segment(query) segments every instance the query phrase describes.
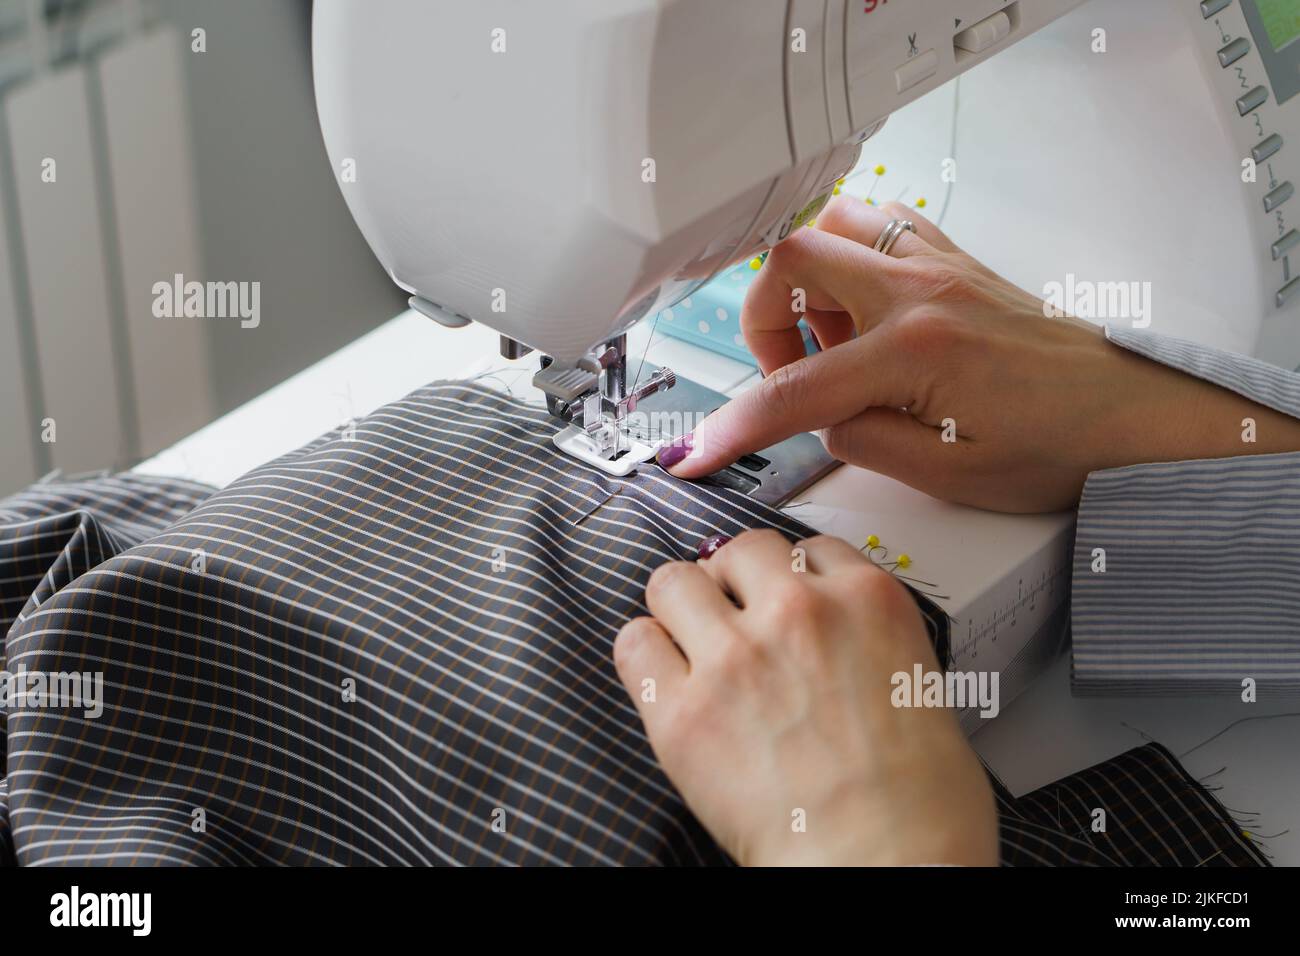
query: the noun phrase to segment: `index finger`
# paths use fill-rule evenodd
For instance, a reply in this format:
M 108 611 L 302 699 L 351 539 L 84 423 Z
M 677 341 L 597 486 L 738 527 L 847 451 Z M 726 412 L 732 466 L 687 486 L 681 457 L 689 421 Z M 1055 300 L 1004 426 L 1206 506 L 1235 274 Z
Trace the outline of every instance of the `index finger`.
M 765 264 L 750 286 L 741 312 L 740 323 L 746 344 L 764 374 L 770 374 L 780 367 L 802 359 L 807 353 L 803 334 L 799 326 L 803 319 L 811 328 L 819 349 L 829 348 L 852 339 L 856 333 L 853 318 L 826 294 L 813 290 L 809 302 L 809 290 L 803 288 L 801 296 L 776 269 Z
M 783 366 L 756 386 L 711 414 L 688 436 L 679 441 L 678 452 L 667 458 L 661 452 L 661 461 L 676 478 L 696 478 L 706 476 L 749 454 L 801 433 L 832 427 L 874 407 L 906 408 L 913 404 L 925 370 L 909 350 L 889 349 L 890 327 L 881 327 L 856 340 Z

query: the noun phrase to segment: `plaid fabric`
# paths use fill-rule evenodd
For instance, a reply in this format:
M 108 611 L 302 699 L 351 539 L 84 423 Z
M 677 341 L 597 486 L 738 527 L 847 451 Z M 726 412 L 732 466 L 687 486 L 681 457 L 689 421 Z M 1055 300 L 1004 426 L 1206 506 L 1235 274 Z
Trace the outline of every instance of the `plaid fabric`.
M 547 415 L 467 385 L 433 385 L 247 475 L 223 491 L 132 476 L 40 485 L 0 504 L 0 611 L 6 626 L 5 666 L 30 673 L 103 673 L 104 711 L 96 719 L 73 707 L 13 709 L 6 728 L 7 772 L 0 793 L 0 851 L 9 862 L 179 864 L 706 864 L 726 861 L 660 772 L 611 662 L 612 638 L 624 621 L 641 612 L 644 581 L 665 560 L 688 557 L 704 536 L 770 526 L 798 539 L 812 531 L 740 495 L 676 482 L 653 467 L 625 480 L 596 475 L 552 449 Z M 1201 862 L 1254 863 L 1260 860 L 1211 799 L 1162 751 L 1144 748 L 1125 757 L 1132 787 L 1101 766 L 1061 791 L 1079 796 L 1066 817 L 1045 817 L 1038 798 L 1002 802 L 1005 863 Z M 1091 791 L 1133 810 L 1102 840 L 1077 835 Z M 947 619 L 926 605 L 932 633 L 943 655 Z

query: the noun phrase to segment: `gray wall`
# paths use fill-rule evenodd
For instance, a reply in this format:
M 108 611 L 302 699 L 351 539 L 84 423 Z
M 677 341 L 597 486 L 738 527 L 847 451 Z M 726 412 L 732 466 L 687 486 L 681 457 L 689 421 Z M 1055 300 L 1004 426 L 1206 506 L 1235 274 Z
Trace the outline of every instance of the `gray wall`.
M 317 123 L 310 67 L 310 1 L 304 0 L 162 0 L 155 6 L 186 35 L 196 26 L 207 30 L 207 53 L 187 56 L 197 182 L 200 237 L 208 278 L 262 282 L 262 324 L 257 330 L 242 330 L 234 323 L 215 323 L 210 333 L 218 405 L 228 410 L 358 337 L 404 308 L 404 298 L 383 273 L 352 221 L 333 178 Z
M 128 467 L 373 329 L 404 308 L 404 297 L 382 273 L 346 209 L 329 166 L 316 118 L 311 72 L 309 0 L 0 0 L 0 407 L 0 497 L 55 467 L 67 472 Z M 250 329 L 232 320 L 158 318 L 151 310 L 153 284 L 176 273 L 198 282 L 260 283 L 260 325 Z M 40 180 L 42 157 L 58 157 L 58 184 Z M 58 419 L 58 442 L 41 439 L 40 422 Z M 206 30 L 206 51 L 190 50 L 193 29 Z M 49 44 L 29 24 L 49 23 Z

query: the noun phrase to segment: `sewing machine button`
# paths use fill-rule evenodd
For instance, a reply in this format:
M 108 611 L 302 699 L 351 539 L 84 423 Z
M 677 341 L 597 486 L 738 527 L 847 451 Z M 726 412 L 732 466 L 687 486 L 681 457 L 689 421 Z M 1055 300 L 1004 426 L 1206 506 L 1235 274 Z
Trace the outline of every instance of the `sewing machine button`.
M 999 12 L 977 23 L 957 34 L 954 41 L 957 48 L 966 52 L 974 54 L 982 53 L 1003 40 L 1010 35 L 1012 26 L 1009 16 L 1004 12 Z
M 1254 162 L 1261 163 L 1267 160 L 1280 150 L 1284 144 L 1283 138 L 1277 134 L 1272 134 L 1252 148 L 1251 154 Z
M 1243 37 L 1239 37 L 1218 51 L 1218 59 L 1222 68 L 1227 68 L 1248 53 L 1250 49 L 1250 42 Z
M 1300 244 L 1300 232 L 1293 229 L 1271 245 L 1271 252 L 1273 260 L 1279 260 L 1298 244 Z
M 1281 184 L 1265 196 L 1264 201 L 1264 208 L 1266 213 L 1270 213 L 1291 198 L 1294 193 L 1294 187 L 1290 181 Z
M 1283 308 L 1300 288 L 1300 277 L 1297 277 L 1284 285 L 1276 294 L 1276 304 L 1277 308 Z
M 897 91 L 901 93 L 931 77 L 937 73 L 939 62 L 937 52 L 931 49 L 917 55 L 895 71 Z
M 1231 0 L 1203 0 L 1200 4 L 1200 8 L 1203 18 L 1207 19 L 1217 14 L 1230 5 Z
M 1236 100 L 1236 104 L 1241 116 L 1245 116 L 1264 104 L 1268 98 L 1268 89 L 1262 86 L 1258 86 Z

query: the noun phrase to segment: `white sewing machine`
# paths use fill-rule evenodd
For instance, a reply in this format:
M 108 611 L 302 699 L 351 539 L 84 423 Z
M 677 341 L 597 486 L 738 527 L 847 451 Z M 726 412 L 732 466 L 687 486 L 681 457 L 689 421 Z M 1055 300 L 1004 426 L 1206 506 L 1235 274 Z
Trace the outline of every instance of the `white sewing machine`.
M 321 1 L 314 17 L 314 65 L 321 122 L 329 155 L 349 207 L 378 258 L 421 313 L 452 328 L 476 321 L 500 333 L 506 357 L 536 349 L 547 358 L 534 380 L 557 416 L 571 422 L 557 445 L 601 470 L 625 475 L 654 454 L 665 435 L 634 426 L 628 416 L 644 403 L 663 412 L 707 413 L 719 397 L 696 390 L 676 400 L 647 401 L 679 382 L 667 368 L 629 381 L 626 333 L 638 323 L 680 302 L 732 265 L 771 247 L 813 219 L 891 113 L 1053 21 L 1083 0 L 708 0 L 569 0 L 544 4 L 497 0 L 462 3 Z M 1299 87 L 1296 5 L 1291 0 L 1142 3 L 1142 14 L 1173 38 L 1191 21 L 1198 89 L 1208 86 L 1209 102 L 1163 86 L 1187 81 L 1186 70 L 1112 71 L 1113 84 L 1077 82 L 1094 62 L 1134 36 L 1099 27 L 1057 52 L 1078 70 L 1042 62 L 1007 79 L 1006 107 L 962 145 L 962 157 L 932 157 L 932 173 L 991 180 L 1015 172 L 1032 231 L 1095 216 L 1097 187 L 1136 191 L 1134 211 L 1162 178 L 1180 177 L 1197 202 L 1151 210 L 1174 221 L 1174 238 L 1134 261 L 1129 243 L 1096 243 L 1097 228 L 1053 237 L 1054 268 L 1025 287 L 1050 290 L 1067 311 L 1162 328 L 1157 309 L 1176 316 L 1181 334 L 1295 364 L 1300 355 L 1288 305 L 1300 285 L 1288 258 L 1300 236 L 1288 226 L 1284 144 L 1295 122 L 1282 105 Z M 786 501 L 833 464 L 807 440 L 764 454 L 773 467 L 746 476 L 756 497 Z M 1005 200 L 1006 189 L 969 189 L 968 218 L 1006 230 L 1007 210 L 974 205 Z M 1137 126 L 1111 103 L 1143 95 L 1170 105 L 1162 124 Z M 1028 115 L 1041 122 L 1039 142 L 1030 154 L 999 147 Z M 1240 282 L 1188 283 L 1188 271 L 1259 275 L 1246 303 Z M 1096 163 L 1109 161 L 1129 174 L 1102 187 Z M 1252 212 L 1233 185 L 1249 177 L 1261 208 Z M 1136 215 L 1110 228 L 1165 232 Z M 1215 137 L 1205 140 L 1206 115 L 1219 118 Z M 1170 162 L 1194 152 L 1208 153 L 1201 163 Z M 1130 149 L 1155 138 L 1165 152 Z
M 372 249 L 417 310 L 448 326 L 479 322 L 502 334 L 505 356 L 535 348 L 547 358 L 534 379 L 556 415 L 572 422 L 555 444 L 601 470 L 625 475 L 653 456 L 664 436 L 641 433 L 627 422 L 639 404 L 678 383 L 671 370 L 657 370 L 641 386 L 627 377 L 627 333 L 640 321 L 678 303 L 733 264 L 769 249 L 815 218 L 890 113 L 1059 16 L 1082 0 L 929 0 L 924 4 L 882 0 L 563 0 L 542 4 L 503 0 L 450 3 L 393 0 L 364 4 L 325 0 L 315 8 L 314 67 L 322 131 L 347 202 Z M 777 498 L 789 498 L 833 464 L 805 440 L 787 458 L 778 448 L 761 477 L 780 478 Z M 698 394 L 684 411 L 707 413 L 721 397 Z M 519 163 L 523 145 L 535 148 L 527 162 Z
M 752 367 L 658 334 L 643 320 L 814 215 L 835 182 L 862 156 L 877 198 L 918 202 L 967 250 L 1036 295 L 1056 284 L 1150 282 L 1141 315 L 1097 315 L 1258 355 L 1293 368 L 1300 360 L 1291 193 L 1291 145 L 1300 134 L 1300 0 L 1090 0 L 969 0 L 556 0 L 546 3 L 316 0 L 315 67 L 323 130 L 340 186 L 378 258 L 411 296 L 414 310 L 141 467 L 225 484 L 250 468 L 434 379 L 483 376 L 528 398 L 537 364 L 520 358 L 529 346 L 557 360 L 536 381 L 552 408 L 574 424 L 571 449 L 599 468 L 647 455 L 645 436 L 627 433 L 631 410 L 683 392 L 696 401 L 737 394 L 758 380 Z M 1244 715 L 1233 702 L 1071 699 L 1066 658 L 1052 662 L 1067 614 L 1072 515 L 1000 516 L 943 504 L 877 475 L 805 456 L 807 445 L 788 456 L 807 480 L 791 513 L 811 526 L 860 542 L 875 533 L 895 556 L 903 550 L 954 620 L 955 667 L 1002 670 L 1002 717 L 979 724 L 975 745 L 1015 792 L 1023 792 L 1143 742 L 1129 723 L 1182 753 Z M 1267 720 L 1234 730 L 1186 761 L 1196 776 L 1228 764 L 1223 801 L 1262 812 L 1263 827 L 1286 829 L 1300 793 L 1291 727 Z M 647 348 L 652 368 L 674 367 L 677 387 L 642 397 L 624 372 Z M 1270 845 L 1278 862 L 1300 862 L 1300 827 Z M 1260 702 L 1247 716 L 1287 711 L 1287 703 Z M 920 97 L 867 142 L 886 116 Z M 956 182 L 944 180 L 945 160 L 955 160 Z M 775 502 L 799 489 L 768 488 Z

